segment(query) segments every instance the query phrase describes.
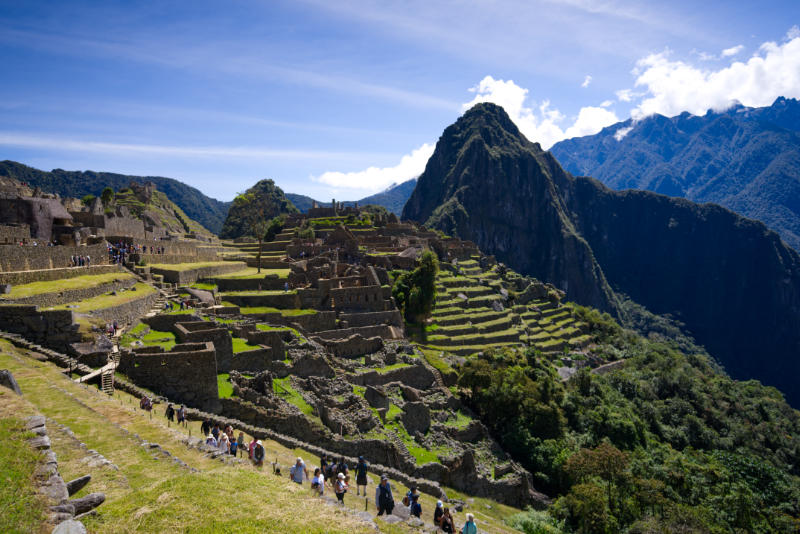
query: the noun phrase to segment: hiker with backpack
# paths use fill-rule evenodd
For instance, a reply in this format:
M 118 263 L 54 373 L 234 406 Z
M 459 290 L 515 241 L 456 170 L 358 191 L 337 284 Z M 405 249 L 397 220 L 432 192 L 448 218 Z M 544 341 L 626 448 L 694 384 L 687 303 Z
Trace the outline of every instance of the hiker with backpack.
M 355 469 L 356 475 L 357 495 L 360 495 L 360 488 L 363 487 L 364 495 L 366 497 L 366 488 L 368 481 L 367 473 L 368 469 L 368 465 L 363 456 L 359 456 L 357 465 Z
M 410 515 L 421 519 L 422 512 L 422 508 L 419 502 L 419 494 L 413 494 L 411 498 L 411 504 L 409 508 Z
M 391 515 L 394 507 L 394 501 L 391 486 L 386 475 L 385 474 L 381 476 L 381 482 L 376 489 L 375 501 L 378 511 L 378 517 L 384 514 Z
M 477 526 L 474 521 L 474 515 L 471 513 L 466 513 L 466 522 L 460 531 L 460 534 L 478 534 Z

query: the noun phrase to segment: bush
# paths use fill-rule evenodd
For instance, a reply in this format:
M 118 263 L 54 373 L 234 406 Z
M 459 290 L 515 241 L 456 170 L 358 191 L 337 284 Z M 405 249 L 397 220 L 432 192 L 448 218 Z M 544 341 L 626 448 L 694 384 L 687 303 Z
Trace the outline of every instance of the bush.
M 506 519 L 507 525 L 526 534 L 561 534 L 565 532 L 563 522 L 559 522 L 545 511 L 534 510 L 529 508 L 525 511 L 514 515 Z

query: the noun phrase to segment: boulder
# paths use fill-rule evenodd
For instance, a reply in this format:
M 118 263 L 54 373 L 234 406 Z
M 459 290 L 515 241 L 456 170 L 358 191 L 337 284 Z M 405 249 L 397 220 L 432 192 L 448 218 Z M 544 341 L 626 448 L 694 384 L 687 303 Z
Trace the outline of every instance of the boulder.
M 402 422 L 409 434 L 414 435 L 417 431 L 424 435 L 429 430 L 431 422 L 430 410 L 423 402 L 408 402 L 403 406 Z
M 390 402 L 385 392 L 381 389 L 367 385 L 365 391 L 365 398 L 371 407 L 379 409 L 383 408 L 388 410 Z
M 11 292 L 12 286 L 11 284 L 0 284 L 0 294 L 8 294 Z
M 331 378 L 335 376 L 335 371 L 323 356 L 316 354 L 306 354 L 294 363 L 291 370 L 292 374 L 299 377 L 306 378 L 312 376 Z
M 0 385 L 7 387 L 18 395 L 22 396 L 22 393 L 17 382 L 11 372 L 8 370 L 2 369 L 4 370 L 0 370 Z
M 91 479 L 91 475 L 86 475 L 72 480 L 66 484 L 69 495 L 70 497 L 76 493 L 81 489 L 86 486 Z
M 419 402 L 421 399 L 420 392 L 416 389 L 412 387 L 404 385 L 400 386 L 404 400 L 411 402 Z
M 70 519 L 59 524 L 53 529 L 52 534 L 87 534 L 87 530 L 83 524 L 79 521 L 74 520 Z
M 100 506 L 105 500 L 105 493 L 93 493 L 79 499 L 72 499 L 67 502 L 75 507 L 75 514 L 81 514 Z

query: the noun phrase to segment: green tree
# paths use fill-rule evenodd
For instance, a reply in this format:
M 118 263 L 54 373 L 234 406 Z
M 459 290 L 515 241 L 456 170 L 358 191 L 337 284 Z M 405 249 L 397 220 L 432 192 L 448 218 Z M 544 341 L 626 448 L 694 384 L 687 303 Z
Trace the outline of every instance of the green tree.
M 96 198 L 94 194 L 88 194 L 83 197 L 82 197 L 81 201 L 85 206 L 89 206 L 94 200 Z
M 101 194 L 101 199 L 104 206 L 109 206 L 113 200 L 115 195 L 114 190 L 110 187 L 105 187 Z
M 411 323 L 419 323 L 431 314 L 436 298 L 435 279 L 439 268 L 437 256 L 431 250 L 426 250 L 420 258 L 420 263 L 413 271 L 405 273 L 397 278 L 391 292 L 397 305 L 403 313 L 407 321 Z
M 629 463 L 628 454 L 618 449 L 609 443 L 604 441 L 599 444 L 595 449 L 582 449 L 569 458 L 565 465 L 565 471 L 578 481 L 584 481 L 593 477 L 598 477 L 605 481 L 606 486 L 608 506 L 610 510 L 614 510 L 612 489 L 624 476 Z

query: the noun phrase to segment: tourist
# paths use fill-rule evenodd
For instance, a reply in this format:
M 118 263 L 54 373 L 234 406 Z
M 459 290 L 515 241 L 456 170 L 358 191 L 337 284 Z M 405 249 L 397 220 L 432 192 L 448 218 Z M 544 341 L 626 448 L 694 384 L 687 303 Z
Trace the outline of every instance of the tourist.
M 208 445 L 214 448 L 218 448 L 218 444 L 216 439 L 213 434 L 209 434 L 207 437 L 206 441 L 206 445 Z
M 224 430 L 225 434 L 227 434 L 231 440 L 232 440 L 234 436 L 234 432 L 232 426 L 227 424 Z
M 88 254 L 86 257 L 86 265 L 87 267 L 90 266 L 91 260 L 90 256 Z
M 210 433 L 211 427 L 210 421 L 208 419 L 204 419 L 201 425 L 201 433 L 202 435 L 206 435 Z
M 287 292 L 289 291 L 289 286 L 288 282 L 285 282 L 284 287 L 284 291 Z
M 215 423 L 211 431 L 212 434 L 214 435 L 215 439 L 219 439 L 220 432 L 220 428 L 219 423 Z
M 219 439 L 218 445 L 218 449 L 224 454 L 228 454 L 230 447 L 230 442 L 227 434 L 223 432 Z
M 320 468 L 316 468 L 314 472 L 314 476 L 312 480 L 311 487 L 320 497 L 324 494 L 325 481 L 325 477 L 322 473 L 322 471 Z
M 291 480 L 299 484 L 302 484 L 305 474 L 305 479 L 309 479 L 308 471 L 301 457 L 297 457 L 296 462 L 290 470 L 289 476 Z
M 265 458 L 265 450 L 262 444 L 261 440 L 257 440 L 253 452 L 253 460 L 256 466 L 262 466 Z
M 442 501 L 438 499 L 434 513 L 433 521 L 436 526 L 439 527 L 441 526 L 441 519 L 443 515 L 444 510 Z
M 466 522 L 460 531 L 460 534 L 477 534 L 478 532 L 477 527 L 474 521 L 474 515 L 471 513 L 466 513 Z
M 422 508 L 419 502 L 419 494 L 414 494 L 411 498 L 411 504 L 409 508 L 410 514 L 415 517 L 420 518 L 422 514 Z
M 360 495 L 360 488 L 363 487 L 364 494 L 366 497 L 366 487 L 368 482 L 367 473 L 368 469 L 368 465 L 363 456 L 359 456 L 357 465 L 355 469 L 356 475 L 357 495 Z
M 186 422 L 186 409 L 184 405 L 182 404 L 178 410 L 177 413 L 177 420 L 178 424 L 185 427 L 187 423 Z
M 175 411 L 172 404 L 170 403 L 169 403 L 166 408 L 165 412 L 165 416 L 171 423 L 174 419 Z
M 349 474 L 348 466 L 344 458 L 345 457 L 340 457 L 339 461 L 336 468 L 336 474 L 338 475 L 339 473 L 343 474 L 347 479 Z
M 455 527 L 453 519 L 448 507 L 445 507 L 442 516 L 440 520 L 440 527 L 444 533 L 449 534 L 454 534 L 455 531 Z
M 378 516 L 385 514 L 389 515 L 392 513 L 394 506 L 394 501 L 391 487 L 387 475 L 383 474 L 381 477 L 381 481 L 376 489 L 375 498 L 375 503 L 378 510 Z
M 254 450 L 256 446 L 257 442 L 256 438 L 254 436 L 248 446 L 249 455 L 249 459 L 253 460 L 254 458 Z
M 328 460 L 327 455 L 323 454 L 320 458 L 320 468 L 322 473 L 327 476 L 329 464 L 328 466 Z
M 343 499 L 348 487 L 347 483 L 346 483 L 344 474 L 339 473 L 337 479 L 335 490 L 336 496 L 339 502 L 344 505 Z
M 232 457 L 237 455 L 238 446 L 238 442 L 235 440 L 231 439 L 229 442 L 229 453 Z
M 238 437 L 237 444 L 237 449 L 239 452 L 239 456 L 243 455 L 243 451 L 245 446 L 245 438 L 243 432 L 240 432 Z

